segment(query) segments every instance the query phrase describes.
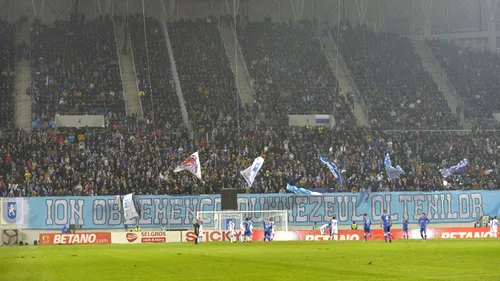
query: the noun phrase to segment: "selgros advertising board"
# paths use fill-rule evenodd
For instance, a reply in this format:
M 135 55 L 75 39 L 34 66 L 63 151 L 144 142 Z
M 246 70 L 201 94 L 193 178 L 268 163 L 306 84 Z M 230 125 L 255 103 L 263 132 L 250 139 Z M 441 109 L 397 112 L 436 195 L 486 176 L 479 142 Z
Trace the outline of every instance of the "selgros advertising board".
M 289 226 L 312 226 L 315 222 L 319 224 L 327 221 L 329 216 L 336 215 L 340 224 L 349 224 L 353 221 L 361 221 L 363 213 L 367 213 L 374 221 L 378 221 L 384 209 L 389 211 L 394 221 L 401 221 L 403 216 L 409 217 L 411 222 L 417 221 L 419 214 L 425 211 L 432 223 L 471 222 L 484 215 L 500 216 L 500 191 L 454 191 L 450 192 L 439 192 L 371 193 L 367 199 L 362 198 L 362 193 L 340 193 L 310 197 L 287 194 L 261 195 L 238 195 L 239 211 L 268 210 L 289 210 Z M 17 216 L 23 219 L 23 223 L 26 227 L 39 229 L 56 228 L 71 224 L 81 224 L 85 228 L 122 228 L 124 224 L 123 217 L 113 196 L 105 197 L 48 197 L 28 198 L 25 210 L 28 214 L 23 214 L 18 210 L 15 217 L 7 217 L 10 223 L 15 223 Z M 125 222 L 125 224 L 132 225 L 138 224 L 142 227 L 158 227 L 163 224 L 171 228 L 190 228 L 197 211 L 212 211 L 221 209 L 221 200 L 219 195 L 201 195 L 199 196 L 138 196 L 141 214 L 139 219 Z M 215 222 L 207 218 L 203 223 L 211 228 Z M 9 215 L 8 210 L 3 210 L 2 216 Z M 2 208 L 7 208 L 6 204 L 2 204 Z M 258 217 L 258 212 L 251 216 Z M 1 223 L 6 223 L 5 217 Z

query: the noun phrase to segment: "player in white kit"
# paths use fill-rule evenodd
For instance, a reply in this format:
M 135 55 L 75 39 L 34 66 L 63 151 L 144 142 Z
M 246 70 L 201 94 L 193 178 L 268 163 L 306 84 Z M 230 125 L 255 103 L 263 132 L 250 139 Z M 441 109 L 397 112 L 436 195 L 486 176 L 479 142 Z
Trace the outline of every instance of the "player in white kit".
M 498 234 L 498 227 L 499 223 L 497 217 L 495 216 L 490 222 L 490 231 L 491 235 L 493 238 L 497 238 Z
M 271 241 L 275 240 L 274 239 L 275 233 L 275 223 L 272 217 L 270 218 L 271 230 Z
M 329 223 L 323 225 L 319 228 L 321 235 L 325 235 L 325 234 L 329 228 Z
M 338 222 L 335 216 L 333 216 L 330 222 L 330 236 L 331 240 L 337 241 L 338 229 Z
M 244 238 L 245 228 L 243 224 L 243 220 L 240 224 L 240 241 L 243 242 L 244 242 Z
M 235 221 L 233 217 L 229 223 L 228 228 L 229 233 L 230 231 L 230 235 L 231 243 L 235 243 L 236 242 L 236 238 Z

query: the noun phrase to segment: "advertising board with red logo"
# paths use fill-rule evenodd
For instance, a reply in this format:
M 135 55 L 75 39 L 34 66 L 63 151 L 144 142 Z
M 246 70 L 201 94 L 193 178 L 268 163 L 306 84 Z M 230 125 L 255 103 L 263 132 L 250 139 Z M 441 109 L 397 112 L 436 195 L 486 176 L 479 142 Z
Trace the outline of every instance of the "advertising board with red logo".
M 319 231 L 276 231 L 274 234 L 274 241 L 289 241 L 312 240 L 328 240 L 328 236 L 322 236 Z M 205 242 L 219 242 L 230 241 L 230 231 L 204 231 L 202 241 Z M 359 240 L 360 238 L 359 233 L 340 233 L 340 240 Z M 193 231 L 189 231 L 187 232 L 183 232 L 183 242 L 195 242 L 196 237 Z M 253 230 L 252 241 L 263 241 L 264 236 L 264 232 L 261 230 Z M 240 239 L 241 233 L 238 231 L 236 233 L 238 242 Z
M 472 238 L 491 238 L 492 236 L 488 228 L 449 228 L 437 229 L 427 228 L 427 239 L 449 239 Z M 298 231 L 276 231 L 274 235 L 274 241 L 325 241 L 330 240 L 330 235 L 322 235 L 319 230 L 300 230 Z M 207 242 L 219 242 L 230 241 L 230 232 L 226 231 L 204 231 L 202 241 Z M 349 241 L 364 240 L 364 230 L 340 230 L 336 238 L 341 241 L 345 240 Z M 187 232 L 183 232 L 182 237 L 182 242 L 193 242 L 197 238 L 192 230 Z M 371 240 L 384 240 L 382 229 L 375 229 L 371 231 L 372 236 Z M 254 241 L 263 241 L 264 235 L 263 231 L 254 229 L 252 239 Z M 410 239 L 421 239 L 419 229 L 414 229 L 409 231 Z M 403 239 L 403 233 L 401 229 L 396 229 L 390 232 L 395 239 Z M 237 240 L 240 241 L 240 232 L 237 232 Z
M 116 232 L 112 233 L 112 243 L 123 244 L 146 243 L 154 243 L 177 242 L 181 242 L 181 231 L 175 232 L 151 231 L 147 232 Z
M 427 228 L 427 239 L 443 239 L 478 238 L 491 238 L 492 236 L 488 228 L 443 228 L 441 229 Z M 289 233 L 279 234 L 275 237 L 275 240 L 280 241 L 300 240 L 311 241 L 323 241 L 330 240 L 330 235 L 321 235 L 320 231 L 314 230 L 309 231 L 289 231 Z M 364 230 L 340 230 L 337 237 L 337 240 L 360 240 L 364 239 Z M 375 229 L 371 231 L 372 236 L 371 240 L 384 240 L 383 231 L 380 229 Z M 420 229 L 410 229 L 408 234 L 409 234 L 410 239 L 420 239 Z M 401 229 L 395 229 L 390 232 L 394 239 L 403 239 L 403 233 Z
M 59 245 L 82 244 L 111 244 L 111 233 L 107 232 L 81 232 L 83 233 L 63 234 L 45 233 L 39 234 L 40 245 Z
M 167 242 L 167 237 L 166 232 L 157 231 L 153 231 L 151 232 L 141 232 L 141 242 L 144 243 L 163 243 Z
M 215 242 L 230 241 L 230 232 L 228 231 L 204 231 L 202 241 L 209 242 Z M 183 239 L 181 240 L 184 242 L 194 242 L 196 238 L 196 236 L 193 231 L 182 232 Z M 237 240 L 239 240 L 241 235 L 239 231 L 235 234 L 237 235 Z M 254 233 L 255 235 L 255 230 Z

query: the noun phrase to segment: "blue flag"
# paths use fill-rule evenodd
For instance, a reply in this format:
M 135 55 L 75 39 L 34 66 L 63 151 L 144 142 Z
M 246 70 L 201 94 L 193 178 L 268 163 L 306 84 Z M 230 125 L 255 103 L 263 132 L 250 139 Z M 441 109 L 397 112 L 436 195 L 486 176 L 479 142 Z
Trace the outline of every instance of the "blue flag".
M 386 171 L 389 179 L 392 180 L 396 178 L 399 178 L 400 175 L 404 173 L 404 172 L 400 166 L 398 165 L 395 167 L 392 166 L 389 153 L 387 153 L 384 162 Z
M 442 173 L 443 178 L 446 178 L 455 172 L 468 165 L 468 160 L 466 159 L 464 159 L 457 164 L 457 165 L 447 168 L 441 170 L 441 175 Z
M 366 187 L 364 192 L 363 193 L 362 203 L 368 203 L 371 190 L 371 186 L 367 186 L 369 187 Z
M 341 185 L 343 184 L 341 172 L 340 172 L 335 163 L 330 162 L 328 159 L 321 157 L 319 151 L 317 151 L 317 156 L 320 162 L 321 162 L 327 165 L 327 166 L 330 170 L 339 184 Z
M 296 193 L 294 194 L 311 195 L 322 195 L 321 193 L 315 192 L 312 191 L 304 188 L 300 188 L 289 184 L 287 184 L 286 190 L 289 191 Z

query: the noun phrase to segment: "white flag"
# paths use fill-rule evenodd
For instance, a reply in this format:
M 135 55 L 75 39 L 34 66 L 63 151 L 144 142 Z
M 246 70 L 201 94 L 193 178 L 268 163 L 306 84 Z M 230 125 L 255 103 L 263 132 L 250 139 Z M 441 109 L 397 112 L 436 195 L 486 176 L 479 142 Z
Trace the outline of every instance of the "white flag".
M 135 218 L 138 218 L 139 216 L 133 196 L 133 192 L 124 196 L 123 197 L 123 209 L 124 219 L 125 221 L 129 221 Z
M 201 168 L 198 151 L 193 153 L 177 167 L 175 168 L 174 172 L 179 172 L 185 170 L 189 171 L 199 179 L 201 180 Z
M 257 157 L 254 161 L 252 165 L 243 171 L 240 172 L 241 174 L 245 179 L 249 186 L 250 187 L 251 187 L 256 176 L 262 166 L 263 162 L 264 164 L 264 159 L 261 157 Z

